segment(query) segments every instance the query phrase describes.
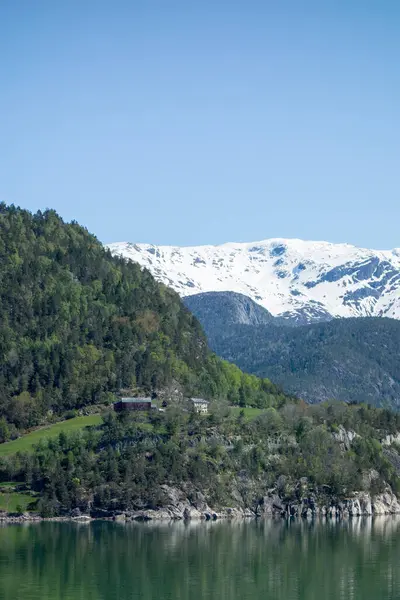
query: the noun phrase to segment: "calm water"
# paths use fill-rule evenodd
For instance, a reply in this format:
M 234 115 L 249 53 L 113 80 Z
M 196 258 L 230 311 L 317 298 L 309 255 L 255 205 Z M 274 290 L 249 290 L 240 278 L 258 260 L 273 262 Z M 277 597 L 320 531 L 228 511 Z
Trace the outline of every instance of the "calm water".
M 400 600 L 400 519 L 383 518 L 374 520 L 359 519 L 342 524 L 325 524 L 273 522 L 219 523 L 185 525 L 181 523 L 164 525 L 104 523 L 76 524 L 50 523 L 0 526 L 0 600 L 207 600 L 254 600 L 327 600 L 331 599 Z

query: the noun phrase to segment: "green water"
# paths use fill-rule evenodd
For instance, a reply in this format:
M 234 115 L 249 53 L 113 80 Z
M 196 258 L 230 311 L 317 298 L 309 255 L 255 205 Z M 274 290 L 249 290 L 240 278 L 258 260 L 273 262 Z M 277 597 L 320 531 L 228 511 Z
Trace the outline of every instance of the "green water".
M 0 527 L 0 596 L 1 600 L 222 600 L 345 600 L 400 600 L 400 518 L 375 519 L 358 519 L 340 524 L 316 524 L 304 522 L 275 522 L 205 523 L 186 525 L 182 523 L 160 525 L 95 522 L 87 524 L 47 523 L 24 525 L 11 525 Z

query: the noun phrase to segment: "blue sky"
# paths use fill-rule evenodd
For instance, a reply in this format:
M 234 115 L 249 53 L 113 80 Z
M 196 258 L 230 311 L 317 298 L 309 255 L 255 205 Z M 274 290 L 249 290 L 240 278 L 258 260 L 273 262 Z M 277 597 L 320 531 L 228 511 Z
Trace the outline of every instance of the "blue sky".
M 105 242 L 128 241 L 184 245 L 258 240 L 270 237 L 293 237 L 342 241 L 375 248 L 400 247 L 400 2 L 386 0 L 266 1 L 70 0 L 63 2 L 36 0 L 3 0 L 0 4 L 0 199 L 33 210 L 54 207 L 66 220 L 76 219 Z

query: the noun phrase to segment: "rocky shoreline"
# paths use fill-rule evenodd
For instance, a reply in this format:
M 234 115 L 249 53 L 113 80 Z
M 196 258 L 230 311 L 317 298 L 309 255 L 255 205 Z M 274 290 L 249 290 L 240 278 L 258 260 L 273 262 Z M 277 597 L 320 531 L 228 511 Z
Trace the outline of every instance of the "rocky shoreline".
M 0 513 L 0 523 L 15 523 L 49 521 L 58 522 L 72 521 L 77 522 L 88 522 L 94 520 L 105 520 L 122 522 L 169 521 L 211 521 L 233 519 L 253 519 L 271 517 L 313 519 L 317 518 L 342 519 L 357 517 L 369 517 L 385 515 L 400 515 L 400 505 L 399 501 L 390 488 L 375 496 L 362 492 L 354 494 L 351 498 L 336 501 L 332 499 L 330 503 L 323 503 L 311 495 L 298 502 L 293 501 L 285 502 L 277 493 L 262 497 L 255 508 L 241 507 L 226 507 L 215 510 L 209 507 L 202 494 L 198 493 L 196 498 L 192 499 L 182 498 L 182 494 L 179 490 L 165 486 L 171 503 L 162 508 L 131 511 L 110 511 L 102 509 L 93 509 L 83 513 L 78 509 L 74 509 L 69 513 L 62 516 L 52 517 L 43 517 L 36 513 Z

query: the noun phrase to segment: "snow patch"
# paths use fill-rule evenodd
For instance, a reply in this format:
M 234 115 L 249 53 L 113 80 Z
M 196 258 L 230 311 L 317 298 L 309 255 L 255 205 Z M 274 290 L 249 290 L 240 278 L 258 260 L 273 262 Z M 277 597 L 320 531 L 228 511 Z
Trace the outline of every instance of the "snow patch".
M 228 243 L 215 246 L 177 247 L 125 242 L 110 244 L 109 248 L 112 253 L 132 260 L 149 269 L 157 279 L 171 286 L 182 296 L 212 291 L 233 291 L 247 295 L 270 311 L 274 315 L 307 315 L 308 322 L 326 317 L 383 316 L 400 319 L 400 248 L 389 251 L 379 251 L 360 248 L 347 244 L 334 244 L 326 242 L 313 242 L 296 239 L 277 238 L 251 243 Z

